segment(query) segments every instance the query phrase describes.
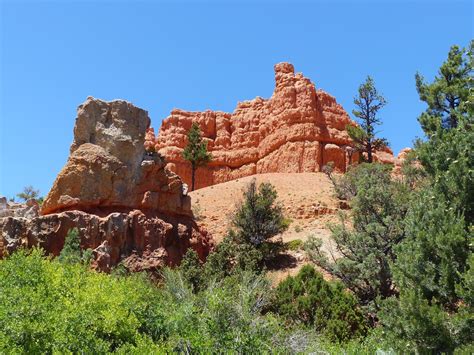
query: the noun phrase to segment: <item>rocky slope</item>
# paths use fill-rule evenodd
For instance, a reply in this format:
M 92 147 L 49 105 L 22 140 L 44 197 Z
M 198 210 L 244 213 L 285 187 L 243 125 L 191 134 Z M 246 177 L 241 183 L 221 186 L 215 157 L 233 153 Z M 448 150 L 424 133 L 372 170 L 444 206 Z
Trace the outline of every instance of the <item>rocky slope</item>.
M 350 213 L 335 196 L 333 186 L 325 174 L 321 173 L 267 173 L 238 179 L 196 190 L 190 193 L 192 200 L 192 207 L 196 217 L 214 237 L 216 242 L 220 242 L 231 225 L 230 221 L 232 214 L 242 200 L 243 191 L 254 177 L 257 183 L 268 182 L 274 186 L 278 194 L 278 202 L 282 205 L 285 216 L 291 220 L 288 230 L 276 237 L 286 242 L 297 240 L 306 241 L 309 236 L 317 236 L 323 240 L 323 248 L 328 251 L 334 249 L 331 242 L 329 225 L 333 223 L 339 223 L 339 212 Z M 270 274 L 275 283 L 287 276 L 296 274 L 301 267 L 307 262 L 304 251 L 300 250 L 288 250 L 280 259 Z
M 194 248 L 203 259 L 207 256 L 213 241 L 204 229 L 198 227 L 192 217 L 190 198 L 179 176 L 165 168 L 164 163 L 158 155 L 147 154 L 144 149 L 144 137 L 150 122 L 147 112 L 125 101 L 118 100 L 107 102 L 90 97 L 79 107 L 69 159 L 57 178 L 42 206 L 41 215 L 32 218 L 20 217 L 4 212 L 8 217 L 0 218 L 0 255 L 24 246 L 40 245 L 48 252 L 58 256 L 68 231 L 74 227 L 78 228 L 82 247 L 94 249 L 96 268 L 107 270 L 121 261 L 132 270 L 152 269 L 160 266 L 177 264 L 189 246 Z
M 191 178 L 190 166 L 182 157 L 182 151 L 187 142 L 187 133 L 193 122 L 198 122 L 214 160 L 206 167 L 197 169 L 196 183 L 199 188 L 255 174 L 282 172 L 289 173 L 318 172 L 324 164 L 333 161 L 337 171 L 344 172 L 351 162 L 357 161 L 358 157 L 350 153 L 349 145 L 351 141 L 345 129 L 346 125 L 354 125 L 344 109 L 336 102 L 335 98 L 321 90 L 316 90 L 315 85 L 300 73 L 295 74 L 293 65 L 286 63 L 275 64 L 275 88 L 271 99 L 257 98 L 253 100 L 239 103 L 233 113 L 215 111 L 191 112 L 175 109 L 163 122 L 158 135 L 156 147 L 169 163 L 169 167 L 189 185 Z M 393 153 L 388 149 L 377 154 L 379 160 L 386 162 L 393 162 Z

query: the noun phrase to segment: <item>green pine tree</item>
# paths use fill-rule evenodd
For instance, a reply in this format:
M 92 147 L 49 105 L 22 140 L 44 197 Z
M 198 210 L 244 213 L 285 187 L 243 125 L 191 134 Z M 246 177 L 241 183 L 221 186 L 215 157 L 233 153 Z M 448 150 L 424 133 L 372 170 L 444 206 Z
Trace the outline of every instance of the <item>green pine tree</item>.
M 364 163 L 350 170 L 343 178 L 348 190 L 352 191 L 350 200 L 351 206 L 352 227 L 348 227 L 344 215 L 341 215 L 341 224 L 331 226 L 332 238 L 335 244 L 336 253 L 325 251 L 322 247 L 322 240 L 311 236 L 305 244 L 305 249 L 310 260 L 340 280 L 357 295 L 362 305 L 366 305 L 374 311 L 379 309 L 378 299 L 389 297 L 397 293 L 397 289 L 393 285 L 392 273 L 390 265 L 395 259 L 395 246 L 405 238 L 404 225 L 404 220 L 410 195 L 406 185 L 392 179 L 390 173 L 390 167 L 378 163 L 370 164 Z
M 79 232 L 77 228 L 73 228 L 69 230 L 65 239 L 64 245 L 59 256 L 59 261 L 71 264 L 80 263 L 82 259 L 82 249 L 81 251 Z
M 244 200 L 237 210 L 232 220 L 234 226 L 237 230 L 239 236 L 244 242 L 258 247 L 268 239 L 282 232 L 287 228 L 283 214 L 282 206 L 277 203 L 277 192 L 273 185 L 269 183 L 261 183 L 258 187 L 254 178 L 244 193 Z
M 360 126 L 352 126 L 348 125 L 346 128 L 350 137 L 353 141 L 354 147 L 357 151 L 367 153 L 367 162 L 372 163 L 373 161 L 373 152 L 388 144 L 385 138 L 377 138 L 376 135 L 375 126 L 381 124 L 381 121 L 378 115 L 379 110 L 386 105 L 386 99 L 377 91 L 373 80 L 369 75 L 365 82 L 359 86 L 358 92 L 358 96 L 354 98 L 354 103 L 358 108 L 358 110 L 352 110 L 353 114 L 359 119 Z
M 454 128 L 458 126 L 460 120 L 465 119 L 469 119 L 472 123 L 474 107 L 474 80 L 472 76 L 474 41 L 471 41 L 469 48 L 462 49 L 457 46 L 452 46 L 449 52 L 447 60 L 442 64 L 432 84 L 426 83 L 422 75 L 418 73 L 416 75 L 416 84 L 420 99 L 428 104 L 427 110 L 420 116 L 419 121 L 423 129 L 428 136 L 432 135 L 439 127 L 448 128 Z
M 199 126 L 196 122 L 193 122 L 192 126 L 188 133 L 188 143 L 183 152 L 183 157 L 191 163 L 192 175 L 192 180 L 191 191 L 193 191 L 195 186 L 195 173 L 198 167 L 203 166 L 210 162 L 212 160 L 212 156 L 207 150 L 207 142 L 203 141 L 201 133 Z
M 432 84 L 425 84 L 420 75 L 416 77 L 420 98 L 428 104 L 427 110 L 420 116 L 419 121 L 427 137 L 427 141 L 417 140 L 415 147 L 415 153 L 426 174 L 426 181 L 419 186 L 415 196 L 411 200 L 405 220 L 405 238 L 395 249 L 396 258 L 392 266 L 395 287 L 399 290 L 399 297 L 387 300 L 380 319 L 393 343 L 402 352 L 415 350 L 420 353 L 451 353 L 458 349 L 460 353 L 472 353 L 474 341 L 474 310 L 472 302 L 472 246 L 474 211 L 474 143 L 472 98 L 472 42 L 470 49 L 461 50 L 456 46 L 451 48 L 447 60 L 440 68 L 439 75 Z

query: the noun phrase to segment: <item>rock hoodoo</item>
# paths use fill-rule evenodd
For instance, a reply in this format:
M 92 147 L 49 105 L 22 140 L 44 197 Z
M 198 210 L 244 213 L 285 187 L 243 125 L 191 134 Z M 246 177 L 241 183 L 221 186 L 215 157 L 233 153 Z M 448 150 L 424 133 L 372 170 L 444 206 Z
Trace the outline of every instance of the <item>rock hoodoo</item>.
M 190 197 L 183 193 L 185 189 L 179 176 L 165 168 L 162 158 L 157 154 L 146 153 L 144 147 L 145 133 L 151 123 L 147 112 L 121 100 L 107 102 L 89 97 L 85 103 L 79 106 L 69 158 L 42 205 L 41 215 L 31 218 L 17 217 L 8 211 L 3 213 L 9 217 L 0 218 L 0 254 L 14 250 L 21 246 L 41 245 L 47 252 L 58 255 L 63 246 L 65 237 L 71 228 L 78 228 L 82 247 L 94 249 L 96 267 L 104 271 L 121 261 L 132 270 L 150 269 L 160 266 L 177 264 L 189 247 L 195 248 L 201 258 L 205 258 L 211 247 L 212 240 L 205 231 L 197 226 L 192 217 Z
M 187 142 L 187 133 L 193 122 L 198 122 L 209 149 L 213 156 L 213 161 L 206 167 L 197 169 L 196 183 L 198 188 L 207 186 L 254 174 L 278 172 L 318 172 L 328 161 L 334 161 L 336 170 L 344 172 L 350 163 L 358 158 L 347 151 L 351 141 L 346 131 L 346 125 L 355 125 L 341 105 L 336 102 L 335 98 L 321 90 L 316 90 L 315 85 L 300 73 L 295 74 L 293 65 L 286 63 L 275 64 L 275 88 L 271 99 L 265 99 L 258 97 L 253 100 L 239 103 L 233 113 L 215 111 L 191 112 L 175 109 L 163 122 L 157 140 L 156 148 L 166 159 L 170 168 L 189 184 L 191 179 L 191 170 L 189 165 L 182 157 L 182 151 Z M 393 153 L 387 148 L 379 157 L 385 161 L 393 159 Z

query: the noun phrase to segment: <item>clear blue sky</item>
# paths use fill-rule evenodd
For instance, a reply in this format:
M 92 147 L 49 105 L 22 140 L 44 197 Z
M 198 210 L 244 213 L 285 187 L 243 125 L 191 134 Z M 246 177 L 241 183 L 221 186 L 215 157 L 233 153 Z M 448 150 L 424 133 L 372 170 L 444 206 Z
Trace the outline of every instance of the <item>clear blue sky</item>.
M 422 135 L 416 119 L 425 106 L 418 100 L 413 77 L 418 70 L 431 80 L 453 44 L 466 45 L 473 36 L 473 1 L 315 1 L 311 2 L 283 1 L 226 2 L 78 1 L 25 2 L 1 0 L 0 195 L 12 196 L 26 185 L 34 185 L 45 195 L 67 159 L 77 107 L 89 95 L 108 100 L 122 97 L 149 111 L 153 126 L 157 128 L 172 109 L 201 110 L 207 109 L 233 111 L 237 102 L 257 96 L 268 97 L 272 94 L 274 82 L 273 65 L 278 62 L 289 61 L 321 88 L 334 95 L 349 113 L 353 108 L 352 101 L 358 86 L 368 74 L 373 76 L 377 86 L 389 102 L 381 116 L 384 122 L 381 134 L 389 139 L 395 152 L 405 146 L 410 146 L 414 138 Z

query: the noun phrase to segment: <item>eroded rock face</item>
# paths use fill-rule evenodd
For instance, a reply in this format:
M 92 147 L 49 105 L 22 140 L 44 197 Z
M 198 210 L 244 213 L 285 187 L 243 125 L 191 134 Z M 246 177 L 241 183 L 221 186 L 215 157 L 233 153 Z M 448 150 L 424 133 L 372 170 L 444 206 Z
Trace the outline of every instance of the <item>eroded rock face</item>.
M 212 245 L 212 241 L 205 231 L 199 229 L 191 218 L 174 217 L 162 215 L 147 215 L 137 209 L 126 213 L 114 212 L 103 217 L 85 212 L 75 210 L 59 213 L 55 213 L 30 219 L 24 218 L 7 217 L 0 220 L 0 252 L 11 252 L 21 247 L 42 246 L 49 254 L 58 255 L 62 250 L 67 232 L 73 228 L 78 228 L 82 249 L 94 249 L 94 266 L 103 271 L 109 271 L 111 267 L 121 262 L 133 271 L 152 270 L 167 265 L 176 265 L 189 247 L 194 248 L 202 259 L 206 257 Z
M 41 209 L 41 214 L 46 214 L 76 209 L 86 211 L 135 209 L 148 210 L 169 214 L 191 215 L 189 197 L 182 193 L 183 186 L 180 177 L 164 168 L 164 163 L 158 155 L 147 155 L 144 148 L 145 133 L 150 124 L 147 112 L 123 100 L 107 102 L 89 97 L 85 103 L 79 106 L 74 133 L 74 140 L 71 146 L 71 154 L 65 166 L 59 174 Z
M 66 164 L 57 177 L 41 208 L 40 215 L 22 215 L 7 213 L 0 220 L 0 256 L 21 246 L 41 245 L 49 254 L 58 255 L 63 247 L 65 237 L 70 229 L 78 227 L 82 248 L 93 248 L 95 257 L 94 266 L 105 272 L 122 260 L 131 270 L 153 269 L 159 266 L 179 263 L 187 248 L 192 246 L 204 260 L 212 246 L 212 238 L 196 224 L 192 217 L 190 197 L 185 194 L 186 189 L 179 176 L 165 168 L 164 162 L 158 154 L 148 153 L 144 150 L 145 133 L 151 124 L 147 112 L 125 101 L 119 100 L 108 102 L 89 97 L 84 104 L 79 106 L 69 158 Z
M 189 185 L 191 178 L 191 167 L 182 157 L 182 152 L 187 142 L 187 133 L 193 122 L 198 122 L 214 160 L 206 167 L 202 167 L 197 170 L 196 179 L 197 188 L 203 187 L 254 174 L 280 172 L 318 172 L 328 161 L 334 161 L 336 171 L 345 172 L 350 161 L 347 149 L 351 142 L 346 130 L 346 126 L 355 124 L 333 97 L 321 90 L 316 90 L 315 85 L 300 73 L 295 74 L 293 65 L 286 63 L 275 64 L 275 88 L 271 99 L 257 98 L 253 100 L 239 103 L 233 113 L 211 111 L 199 112 L 191 112 L 175 109 L 163 122 L 157 140 L 156 147 L 169 163 L 169 167 Z M 358 157 L 352 156 L 352 162 L 356 162 Z M 393 156 L 388 148 L 386 153 Z
M 36 200 L 32 199 L 29 200 L 24 203 L 20 203 L 9 201 L 4 197 L 0 197 L 0 218 L 7 217 L 14 217 L 33 218 L 38 216 L 39 212 L 39 206 Z

